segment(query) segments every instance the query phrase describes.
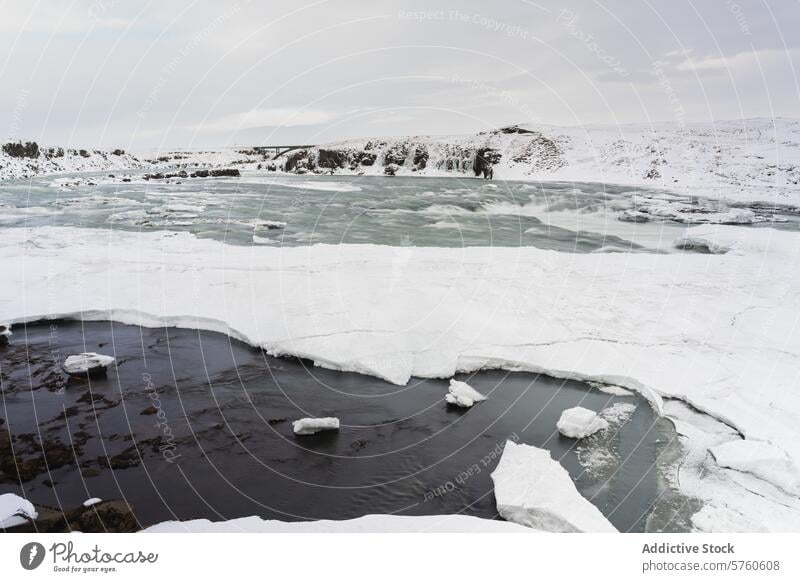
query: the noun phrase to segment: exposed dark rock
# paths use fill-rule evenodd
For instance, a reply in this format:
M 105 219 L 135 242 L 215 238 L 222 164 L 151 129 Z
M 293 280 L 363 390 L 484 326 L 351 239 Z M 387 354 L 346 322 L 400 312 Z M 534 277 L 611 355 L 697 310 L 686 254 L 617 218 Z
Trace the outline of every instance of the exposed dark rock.
M 497 131 L 504 134 L 532 134 L 537 132 L 530 130 L 522 128 L 517 125 L 512 125 L 514 126 L 509 126 L 501 128 Z
M 491 179 L 493 176 L 493 165 L 498 163 L 502 157 L 501 153 L 491 148 L 480 148 L 476 153 L 473 163 L 473 171 L 476 177 L 482 174 L 484 178 Z
M 9 156 L 17 158 L 37 158 L 39 155 L 39 145 L 35 142 L 9 142 L 2 146 L 3 151 Z
M 112 155 L 119 156 L 125 155 L 126 152 L 124 150 L 120 149 L 114 149 L 111 153 Z
M 429 154 L 427 149 L 425 145 L 420 145 L 415 148 L 413 163 L 415 168 L 419 170 L 424 169 L 427 165 Z
M 82 157 L 87 158 L 91 156 L 91 155 L 88 151 L 84 149 L 80 149 L 78 152 L 78 154 Z
M 407 143 L 398 143 L 393 145 L 386 151 L 385 158 L 385 165 L 395 164 L 399 166 L 403 166 L 408 155 L 409 150 Z
M 241 175 L 239 169 L 214 169 L 209 173 L 213 177 L 238 177 Z
M 374 152 L 363 151 L 357 153 L 355 159 L 356 163 L 365 166 L 371 166 L 376 162 L 377 156 Z
M 300 167 L 307 167 L 308 150 L 298 150 L 287 156 L 286 160 L 284 164 L 284 169 L 286 172 L 290 172 Z
M 140 415 L 150 415 L 157 414 L 158 410 L 156 407 L 151 405 L 146 408 L 140 412 Z
M 318 166 L 321 168 L 330 168 L 328 169 L 344 168 L 347 163 L 347 154 L 340 150 L 335 150 L 319 149 L 318 158 Z

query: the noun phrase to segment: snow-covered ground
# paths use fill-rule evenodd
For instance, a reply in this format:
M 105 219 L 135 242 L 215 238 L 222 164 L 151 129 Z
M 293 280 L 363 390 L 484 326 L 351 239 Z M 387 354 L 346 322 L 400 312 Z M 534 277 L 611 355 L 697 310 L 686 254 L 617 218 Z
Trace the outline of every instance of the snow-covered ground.
M 691 239 L 728 252 L 707 255 L 569 254 L 530 248 L 401 248 L 367 245 L 320 245 L 293 248 L 237 247 L 183 233 L 139 233 L 73 228 L 7 229 L 0 231 L 0 261 L 4 269 L 4 284 L 0 288 L 0 321 L 18 322 L 46 317 L 75 317 L 147 325 L 176 325 L 224 332 L 274 353 L 303 356 L 329 368 L 370 374 L 402 385 L 415 376 L 451 378 L 456 372 L 496 367 L 601 382 L 642 393 L 658 410 L 674 420 L 687 452 L 672 468 L 675 486 L 706 504 L 693 523 L 700 530 L 800 530 L 800 499 L 792 491 L 790 471 L 800 463 L 800 393 L 796 391 L 800 273 L 794 266 L 800 252 L 800 237 L 790 231 L 701 225 L 687 230 Z M 753 450 L 719 446 L 744 438 L 762 443 L 756 451 L 770 462 L 766 470 L 753 470 Z M 724 452 L 724 467 L 715 461 L 713 450 Z

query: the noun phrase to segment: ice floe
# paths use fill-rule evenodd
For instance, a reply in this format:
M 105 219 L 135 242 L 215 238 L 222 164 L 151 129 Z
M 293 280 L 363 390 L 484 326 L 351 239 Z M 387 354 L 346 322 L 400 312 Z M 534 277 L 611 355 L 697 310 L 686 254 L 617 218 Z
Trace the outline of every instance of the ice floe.
M 570 438 L 581 439 L 605 429 L 609 426 L 608 422 L 593 411 L 582 407 L 574 407 L 563 411 L 557 423 L 557 429 L 563 435 Z
M 556 461 L 551 458 L 549 451 L 532 446 L 507 441 L 499 463 L 491 475 L 494 485 L 498 512 L 504 519 L 525 526 L 552 532 L 617 532 L 615 528 L 598 509 L 578 492 L 568 472 Z
M 315 434 L 321 431 L 332 430 L 338 430 L 340 426 L 340 422 L 338 418 L 332 417 L 326 417 L 322 418 L 305 418 L 292 422 L 293 430 L 296 435 L 310 435 Z
M 470 408 L 476 403 L 487 399 L 483 395 L 466 383 L 452 379 L 450 381 L 448 394 L 445 397 L 447 403 L 465 408 Z
M 102 498 L 92 497 L 83 502 L 83 507 L 90 507 L 97 504 L 102 502 Z
M 64 362 L 62 367 L 68 374 L 76 376 L 102 374 L 106 372 L 107 368 L 115 363 L 115 357 L 90 352 L 68 356 Z

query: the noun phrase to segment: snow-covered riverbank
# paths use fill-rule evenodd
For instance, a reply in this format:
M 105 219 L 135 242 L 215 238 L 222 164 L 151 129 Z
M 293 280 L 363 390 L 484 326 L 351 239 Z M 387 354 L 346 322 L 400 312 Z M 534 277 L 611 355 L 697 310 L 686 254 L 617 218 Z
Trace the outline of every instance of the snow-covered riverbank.
M 273 148 L 238 146 L 199 150 L 180 149 L 149 152 L 134 156 L 121 150 L 75 150 L 9 142 L 0 149 L 0 180 L 66 172 L 153 169 L 237 168 L 247 172 L 326 173 L 384 175 L 388 165 L 399 175 L 472 176 L 491 166 L 496 180 L 591 182 L 667 189 L 674 193 L 748 204 L 800 206 L 800 120 L 758 118 L 707 123 L 688 123 L 681 127 L 671 123 L 646 123 L 605 126 L 564 127 L 524 124 L 472 134 L 441 136 L 378 137 L 350 140 L 291 150 L 277 157 Z
M 687 230 L 694 244 L 706 243 L 724 255 L 576 255 L 525 248 L 444 249 L 363 245 L 317 246 L 283 249 L 236 247 L 182 233 L 148 234 L 72 228 L 8 229 L 0 232 L 0 257 L 6 273 L 0 296 L 0 320 L 16 322 L 56 316 L 152 325 L 166 324 L 221 331 L 274 353 L 304 356 L 325 367 L 369 374 L 403 385 L 413 376 L 450 378 L 456 371 L 495 367 L 545 372 L 550 375 L 600 381 L 637 390 L 675 422 L 688 452 L 672 468 L 678 488 L 706 503 L 694 523 L 700 530 L 800 530 L 800 498 L 786 487 L 800 460 L 795 428 L 800 420 L 800 397 L 794 388 L 800 337 L 795 332 L 800 275 L 791 267 L 800 251 L 800 236 L 770 229 L 701 226 Z M 736 447 L 727 447 L 723 468 L 709 449 L 742 438 L 763 442 L 736 463 Z M 769 452 L 769 466 L 752 459 L 753 450 Z

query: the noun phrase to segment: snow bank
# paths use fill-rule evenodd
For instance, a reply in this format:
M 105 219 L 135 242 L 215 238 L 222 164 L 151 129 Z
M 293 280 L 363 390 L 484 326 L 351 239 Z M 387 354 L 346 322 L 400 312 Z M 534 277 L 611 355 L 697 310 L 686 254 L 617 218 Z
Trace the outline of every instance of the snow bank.
M 9 528 L 26 523 L 30 520 L 34 520 L 39 516 L 31 502 L 15 494 L 9 493 L 0 495 L 0 528 Z
M 552 532 L 617 532 L 614 527 L 597 508 L 579 494 L 567 471 L 556 461 L 551 458 L 549 451 L 532 446 L 507 441 L 499 463 L 491 475 L 494 485 L 498 511 L 504 519 L 525 526 Z
M 292 422 L 294 433 L 298 435 L 311 435 L 324 430 L 338 430 L 340 426 L 339 418 L 329 417 L 323 418 L 305 418 Z
M 226 333 L 276 355 L 303 356 L 324 367 L 372 375 L 402 385 L 413 376 L 443 378 L 484 368 L 520 370 L 617 386 L 641 393 L 661 412 L 664 398 L 677 398 L 735 428 L 749 440 L 767 441 L 784 448 L 794 464 L 800 464 L 800 392 L 796 387 L 797 360 L 800 353 L 796 299 L 800 294 L 800 270 L 792 268 L 800 258 L 800 236 L 794 232 L 729 226 L 700 226 L 687 229 L 691 236 L 736 249 L 723 255 L 680 254 L 565 254 L 528 247 L 436 248 L 408 247 L 399 271 L 394 247 L 368 245 L 318 245 L 294 248 L 238 247 L 184 233 L 145 233 L 59 227 L 0 229 L 0 260 L 5 268 L 0 292 L 0 321 L 15 323 L 49 317 L 69 317 L 152 326 L 174 325 Z M 753 520 L 783 519 L 762 507 Z M 739 494 L 745 500 L 756 496 L 742 487 Z M 800 499 L 779 502 L 799 507 Z M 757 504 L 741 504 L 744 514 Z
M 463 515 L 410 516 L 387 515 L 368 515 L 354 519 L 337 521 L 327 520 L 297 522 L 285 522 L 274 520 L 265 520 L 255 516 L 215 522 L 204 519 L 185 521 L 169 521 L 157 524 L 143 530 L 143 533 L 493 533 L 531 533 L 530 529 L 512 523 Z
M 445 398 L 447 403 L 466 408 L 470 408 L 477 402 L 485 400 L 487 398 L 466 383 L 451 378 L 449 387 L 449 391 Z
M 91 352 L 68 356 L 62 366 L 65 372 L 71 375 L 78 376 L 100 374 L 105 373 L 108 367 L 115 363 L 115 358 L 110 356 L 103 355 Z
M 746 440 L 733 440 L 711 448 L 710 451 L 719 466 L 737 471 L 749 473 L 775 485 L 790 494 L 800 496 L 800 469 L 792 461 L 783 449 L 762 441 Z
M 607 429 L 610 424 L 593 411 L 582 407 L 575 407 L 563 411 L 557 423 L 557 428 L 560 433 L 566 437 L 580 439 L 591 435 L 601 430 Z

